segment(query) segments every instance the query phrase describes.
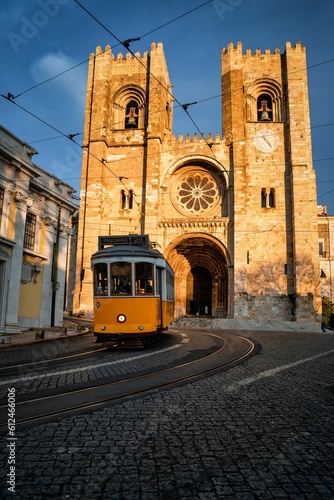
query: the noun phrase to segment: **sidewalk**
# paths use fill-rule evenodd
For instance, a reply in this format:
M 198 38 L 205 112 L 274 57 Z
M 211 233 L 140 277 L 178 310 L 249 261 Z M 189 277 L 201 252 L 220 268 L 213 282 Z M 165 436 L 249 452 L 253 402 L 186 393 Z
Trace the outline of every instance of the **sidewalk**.
M 88 328 L 79 325 L 64 318 L 62 327 L 58 327 L 34 328 L 30 329 L 18 334 L 12 335 L 0 335 L 0 349 L 15 346 L 28 344 L 32 344 L 63 338 L 82 335 L 88 332 Z

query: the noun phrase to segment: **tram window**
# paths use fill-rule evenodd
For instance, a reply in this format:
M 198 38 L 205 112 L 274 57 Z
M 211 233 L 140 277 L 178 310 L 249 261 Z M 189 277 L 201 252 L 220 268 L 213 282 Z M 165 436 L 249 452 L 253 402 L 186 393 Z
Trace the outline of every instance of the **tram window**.
M 132 292 L 131 267 L 131 263 L 123 262 L 117 262 L 110 265 L 111 284 L 111 288 L 112 294 L 131 294 Z
M 156 294 L 159 296 L 161 296 L 161 285 L 162 281 L 161 277 L 162 271 L 159 269 L 157 269 L 156 278 Z
M 167 300 L 172 301 L 174 300 L 174 278 L 172 274 L 170 273 L 168 269 L 166 271 L 166 276 L 167 294 Z
M 107 264 L 105 263 L 99 263 L 94 265 L 94 291 L 95 295 L 107 295 L 108 293 L 108 281 Z
M 147 262 L 135 263 L 135 284 L 136 294 L 153 294 L 154 283 L 153 280 L 153 272 L 154 268 L 153 264 Z

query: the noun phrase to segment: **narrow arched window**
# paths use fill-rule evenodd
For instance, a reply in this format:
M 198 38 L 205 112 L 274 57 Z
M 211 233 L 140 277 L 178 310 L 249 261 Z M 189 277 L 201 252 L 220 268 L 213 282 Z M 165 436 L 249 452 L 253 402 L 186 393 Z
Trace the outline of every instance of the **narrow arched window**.
M 261 206 L 262 208 L 266 208 L 266 189 L 264 188 L 262 188 L 261 193 Z
M 267 94 L 262 94 L 258 97 L 257 102 L 257 113 L 258 121 L 272 121 L 272 115 L 273 117 L 272 108 L 272 98 Z
M 275 206 L 275 189 L 273 188 L 270 189 L 269 198 L 269 207 L 274 208 Z
M 132 100 L 127 104 L 126 108 L 125 117 L 125 128 L 128 129 L 134 128 L 138 128 L 138 105 L 136 101 Z
M 133 190 L 129 190 L 128 201 L 128 205 L 129 209 L 132 209 L 133 207 Z
M 269 190 L 265 189 L 267 188 L 262 188 L 261 193 L 261 207 L 264 208 L 274 208 L 275 206 L 275 190 L 276 189 L 272 188 Z
M 126 209 L 127 205 L 127 198 L 124 190 L 122 190 L 121 193 L 121 207 L 122 209 Z

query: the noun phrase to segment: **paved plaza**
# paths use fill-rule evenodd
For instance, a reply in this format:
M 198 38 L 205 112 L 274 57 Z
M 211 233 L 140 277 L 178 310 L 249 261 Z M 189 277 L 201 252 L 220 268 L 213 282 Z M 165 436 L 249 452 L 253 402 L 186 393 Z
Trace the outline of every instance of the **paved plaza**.
M 8 438 L 2 440 L 1 459 L 3 464 L 1 480 L 1 497 L 39 500 L 44 498 L 67 499 L 147 500 L 212 499 L 333 499 L 334 493 L 334 333 L 286 332 L 240 332 L 244 336 L 248 336 L 262 344 L 261 352 L 243 363 L 216 375 L 95 411 L 16 433 L 15 446 L 15 493 L 9 490 Z

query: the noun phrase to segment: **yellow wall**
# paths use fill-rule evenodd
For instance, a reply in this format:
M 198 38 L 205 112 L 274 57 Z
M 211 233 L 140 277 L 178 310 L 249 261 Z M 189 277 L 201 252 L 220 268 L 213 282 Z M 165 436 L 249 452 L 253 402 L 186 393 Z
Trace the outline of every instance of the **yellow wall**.
M 39 318 L 40 314 L 41 302 L 41 291 L 42 277 L 43 271 L 37 275 L 37 284 L 32 281 L 25 284 L 21 283 L 20 288 L 19 307 L 18 316 L 22 317 L 33 318 Z
M 11 197 L 10 203 L 9 214 L 8 226 L 8 230 L 7 234 L 8 238 L 13 240 L 15 235 L 15 228 L 16 214 L 17 206 L 16 208 L 16 203 L 14 201 L 14 193 Z

